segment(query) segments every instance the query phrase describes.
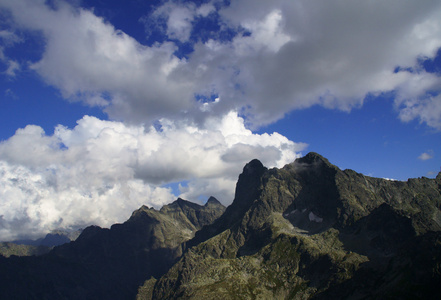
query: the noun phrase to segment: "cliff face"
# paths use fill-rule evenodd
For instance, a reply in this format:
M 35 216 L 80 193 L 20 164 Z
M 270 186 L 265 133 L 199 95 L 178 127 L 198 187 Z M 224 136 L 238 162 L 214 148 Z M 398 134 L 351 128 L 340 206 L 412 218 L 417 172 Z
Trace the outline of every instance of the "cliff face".
M 267 170 L 257 161 L 250 162 L 244 169 L 237 184 L 235 200 L 222 216 L 211 225 L 205 227 L 187 244 L 188 250 L 178 262 L 153 285 L 151 281 L 145 283 L 150 286 L 145 294 L 154 299 L 177 298 L 211 299 L 298 298 L 349 298 L 408 297 L 434 297 L 441 294 L 433 283 L 440 282 L 441 248 L 440 240 L 441 176 L 436 179 L 421 178 L 400 182 L 368 177 L 350 170 L 341 171 L 315 152 L 306 156 L 283 168 Z

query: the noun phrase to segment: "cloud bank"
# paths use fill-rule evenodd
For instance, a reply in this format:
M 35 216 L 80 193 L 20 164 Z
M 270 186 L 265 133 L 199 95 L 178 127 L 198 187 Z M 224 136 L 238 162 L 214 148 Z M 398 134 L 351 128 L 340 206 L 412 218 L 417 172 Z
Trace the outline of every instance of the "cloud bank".
M 198 6 L 192 2 L 166 1 L 142 18 L 148 30 L 146 34 L 160 37 L 161 42 L 150 45 L 142 44 L 89 10 L 70 6 L 60 0 L 56 9 L 45 6 L 45 1 L 23 0 L 0 0 L 0 6 L 11 13 L 15 28 L 40 32 L 46 43 L 41 59 L 31 63 L 31 68 L 48 83 L 60 89 L 65 98 L 103 107 L 110 117 L 128 122 L 145 123 L 162 117 L 198 120 L 232 111 L 240 111 L 247 116 L 247 123 L 256 127 L 276 121 L 291 110 L 319 105 L 334 109 L 349 110 L 362 105 L 365 97 L 393 91 L 398 94 L 396 105 L 401 121 L 417 119 L 430 126 L 440 129 L 441 114 L 437 100 L 441 84 L 440 77 L 421 68 L 418 60 L 433 58 L 441 45 L 441 5 L 439 1 L 373 1 L 365 2 L 341 1 L 254 1 L 247 0 L 233 1 L 228 5 L 221 1 L 212 1 Z M 220 102 L 207 109 L 201 109 L 203 105 L 195 95 L 203 96 L 207 99 L 219 96 Z M 20 67 L 11 63 L 9 72 L 13 73 Z M 201 29 L 201 21 L 210 24 L 210 29 Z M 193 49 L 184 55 L 182 46 Z
M 177 124 L 165 119 L 146 129 L 142 126 L 128 126 L 121 122 L 100 120 L 94 117 L 84 116 L 73 130 L 59 125 L 52 135 L 46 135 L 41 127 L 33 125 L 17 130 L 16 134 L 0 144 L 0 239 L 5 240 L 40 235 L 57 228 L 73 228 L 90 224 L 105 226 L 125 221 L 133 210 L 144 204 L 158 208 L 177 198 L 166 184 L 185 180 L 189 183 L 181 189 L 181 197 L 198 202 L 200 196 L 213 195 L 226 204 L 231 203 L 237 177 L 245 163 L 254 158 L 259 158 L 268 166 L 281 166 L 294 160 L 305 145 L 295 143 L 276 133 L 258 135 L 245 128 L 243 119 L 232 112 L 222 118 L 208 122 L 203 129 L 184 123 Z

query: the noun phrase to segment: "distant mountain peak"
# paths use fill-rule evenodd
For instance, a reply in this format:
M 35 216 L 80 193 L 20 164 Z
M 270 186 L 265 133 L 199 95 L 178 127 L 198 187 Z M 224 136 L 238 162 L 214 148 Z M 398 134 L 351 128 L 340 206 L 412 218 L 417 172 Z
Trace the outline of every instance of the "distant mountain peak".
M 215 198 L 216 197 L 210 196 L 205 205 L 205 206 L 212 205 L 223 205 Z
M 309 152 L 308 154 L 300 158 L 296 159 L 294 163 L 297 164 L 301 164 L 314 165 L 323 164 L 329 167 L 336 167 L 330 163 L 326 158 L 319 154 L 315 152 Z

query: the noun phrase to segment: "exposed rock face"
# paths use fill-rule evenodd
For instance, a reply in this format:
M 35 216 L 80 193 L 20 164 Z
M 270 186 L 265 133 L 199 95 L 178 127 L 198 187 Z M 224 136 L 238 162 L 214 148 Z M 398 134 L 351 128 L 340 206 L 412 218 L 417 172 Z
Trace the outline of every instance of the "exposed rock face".
M 195 232 L 213 221 L 223 213 L 225 209 L 216 199 L 212 198 L 203 206 L 181 199 L 163 207 L 160 211 L 148 208 L 144 206 L 133 213 L 129 220 L 122 224 L 115 224 L 109 229 L 105 229 L 95 226 L 91 226 L 83 230 L 82 234 L 73 242 L 55 248 L 48 254 L 37 257 L 12 257 L 8 259 L 0 257 L 0 299 L 58 299 L 62 298 L 77 299 L 126 299 L 135 298 L 138 288 L 148 278 L 152 276 L 159 277 L 167 271 L 171 266 L 182 254 L 181 243 L 193 237 Z
M 188 249 L 179 261 L 149 289 L 150 298 L 157 299 L 289 299 L 318 298 L 322 299 L 403 297 L 418 298 L 439 298 L 441 293 L 433 283 L 441 283 L 440 212 L 441 205 L 440 174 L 435 180 L 423 178 L 400 182 L 368 177 L 350 170 L 341 171 L 315 152 L 308 155 L 281 169 L 266 170 L 258 161 L 251 161 L 244 169 L 237 184 L 235 200 L 222 216 L 211 225 L 204 227 L 187 245 Z

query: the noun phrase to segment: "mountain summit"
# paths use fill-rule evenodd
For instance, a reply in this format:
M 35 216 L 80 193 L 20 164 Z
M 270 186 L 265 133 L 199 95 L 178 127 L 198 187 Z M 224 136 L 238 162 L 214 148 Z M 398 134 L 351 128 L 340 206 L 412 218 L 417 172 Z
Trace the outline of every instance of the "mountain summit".
M 234 201 L 226 209 L 213 197 L 203 206 L 179 199 L 158 211 L 144 206 L 134 212 L 126 223 L 113 225 L 110 229 L 87 227 L 76 241 L 54 248 L 49 254 L 37 257 L 22 257 L 0 258 L 0 298 L 91 299 L 174 299 L 350 299 L 408 298 L 440 299 L 441 295 L 438 285 L 441 281 L 441 173 L 436 179 L 422 178 L 410 179 L 405 182 L 369 177 L 351 170 L 341 170 L 317 153 L 310 153 L 281 168 L 266 169 L 259 160 L 253 160 L 246 165 L 238 178 Z

